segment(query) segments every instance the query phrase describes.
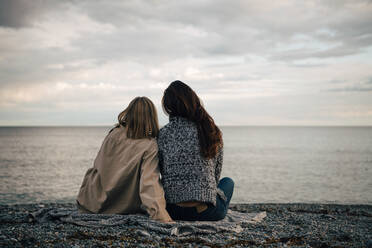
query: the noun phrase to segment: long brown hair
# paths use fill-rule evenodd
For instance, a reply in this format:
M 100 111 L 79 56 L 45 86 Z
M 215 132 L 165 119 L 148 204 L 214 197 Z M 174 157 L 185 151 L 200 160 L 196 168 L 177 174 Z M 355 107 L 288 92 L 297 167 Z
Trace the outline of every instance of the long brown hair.
M 196 123 L 197 127 L 200 147 L 202 155 L 206 158 L 211 158 L 215 157 L 220 146 L 221 148 L 223 144 L 222 138 L 222 134 L 219 128 L 215 124 L 212 118 L 203 107 L 199 98 L 195 92 L 187 85 L 178 80 L 171 83 L 164 93 L 162 100 L 163 110 L 170 116 L 178 116 L 186 118 Z
M 127 137 L 129 138 L 136 139 L 149 138 L 153 137 L 154 138 L 158 136 L 159 130 L 158 118 L 156 109 L 154 105 L 150 99 L 146 97 L 136 97 L 131 101 L 126 109 L 121 112 L 118 116 L 118 124 L 116 124 L 116 127 L 122 126 L 126 127 L 127 131 Z

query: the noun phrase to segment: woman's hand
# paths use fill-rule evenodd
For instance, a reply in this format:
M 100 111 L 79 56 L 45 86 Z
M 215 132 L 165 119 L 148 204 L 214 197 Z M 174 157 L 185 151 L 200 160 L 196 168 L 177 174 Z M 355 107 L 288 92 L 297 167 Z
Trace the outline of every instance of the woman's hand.
M 158 220 L 162 223 L 167 224 L 176 224 L 176 221 L 175 221 L 171 219 L 168 219 L 164 220 Z

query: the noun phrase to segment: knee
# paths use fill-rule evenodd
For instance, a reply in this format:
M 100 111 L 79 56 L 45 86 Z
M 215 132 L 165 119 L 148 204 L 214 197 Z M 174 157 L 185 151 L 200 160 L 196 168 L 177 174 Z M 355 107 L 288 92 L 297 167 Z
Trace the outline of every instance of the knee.
M 228 185 L 233 188 L 234 188 L 234 182 L 231 178 L 227 177 L 225 177 L 221 179 L 219 183 L 220 184 Z

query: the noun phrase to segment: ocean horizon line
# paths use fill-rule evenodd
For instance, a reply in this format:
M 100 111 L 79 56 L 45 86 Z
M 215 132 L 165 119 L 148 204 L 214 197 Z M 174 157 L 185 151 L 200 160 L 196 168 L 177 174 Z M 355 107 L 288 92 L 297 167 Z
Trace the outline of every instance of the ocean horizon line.
M 224 127 L 328 127 L 326 128 L 333 127 L 341 127 L 348 128 L 346 127 L 355 128 L 359 127 L 364 128 L 371 128 L 372 126 L 372 125 L 279 125 L 265 125 L 253 125 L 249 124 L 245 125 L 233 125 L 229 124 L 231 125 L 219 125 L 217 126 Z M 76 128 L 97 127 L 114 127 L 115 124 L 110 125 L 106 124 L 99 124 L 95 125 L 0 125 L 0 128 L 28 128 L 26 127 L 33 128 L 45 127 L 48 128 L 66 128 L 71 127 Z M 160 125 L 160 127 L 164 126 L 165 125 Z

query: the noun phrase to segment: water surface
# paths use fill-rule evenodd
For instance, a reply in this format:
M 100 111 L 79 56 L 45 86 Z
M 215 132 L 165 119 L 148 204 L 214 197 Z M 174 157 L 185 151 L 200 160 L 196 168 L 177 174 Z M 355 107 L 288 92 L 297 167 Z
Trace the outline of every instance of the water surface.
M 362 204 L 372 204 L 372 127 L 222 127 L 225 149 L 222 176 L 229 176 L 235 180 L 235 190 L 232 202 L 239 203 L 275 202 L 279 203 L 304 202 Z M 75 198 L 86 170 L 91 167 L 102 142 L 110 127 L 0 127 L 0 204 L 29 203 L 44 201 L 49 202 L 73 202 Z

